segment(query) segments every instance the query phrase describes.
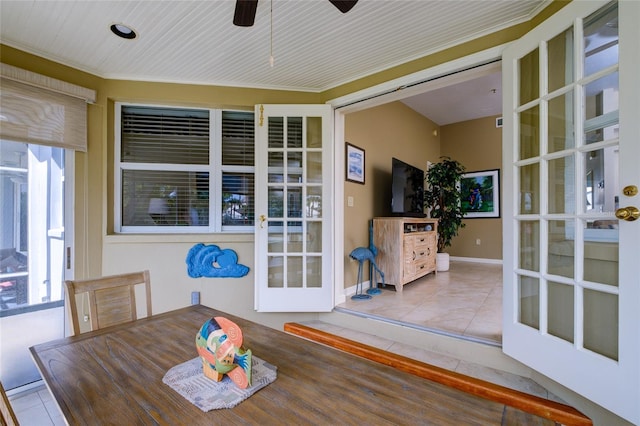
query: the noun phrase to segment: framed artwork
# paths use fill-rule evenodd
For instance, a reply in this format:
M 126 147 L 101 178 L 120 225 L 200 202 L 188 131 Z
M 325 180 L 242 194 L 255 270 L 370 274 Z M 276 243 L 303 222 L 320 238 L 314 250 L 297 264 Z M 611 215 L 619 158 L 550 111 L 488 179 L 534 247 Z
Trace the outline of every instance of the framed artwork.
M 365 184 L 365 151 L 358 147 L 347 142 L 346 145 L 346 154 L 345 156 L 346 168 L 345 172 L 346 180 L 352 182 L 361 184 Z
M 490 170 L 465 173 L 461 180 L 460 185 L 462 209 L 465 219 L 478 218 L 500 218 L 500 204 L 499 169 L 494 170 Z

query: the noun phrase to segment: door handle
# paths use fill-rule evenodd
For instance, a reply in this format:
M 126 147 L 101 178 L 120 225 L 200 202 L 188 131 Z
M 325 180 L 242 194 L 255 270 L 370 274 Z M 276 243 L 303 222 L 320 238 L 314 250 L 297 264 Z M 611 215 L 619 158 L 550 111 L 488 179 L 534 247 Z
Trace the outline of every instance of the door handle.
M 615 215 L 618 219 L 629 221 L 634 221 L 640 218 L 640 211 L 637 207 L 631 206 L 627 206 L 629 207 L 620 208 L 616 210 Z
M 266 216 L 262 214 L 259 216 L 260 224 L 260 228 L 263 228 L 263 225 L 266 219 Z

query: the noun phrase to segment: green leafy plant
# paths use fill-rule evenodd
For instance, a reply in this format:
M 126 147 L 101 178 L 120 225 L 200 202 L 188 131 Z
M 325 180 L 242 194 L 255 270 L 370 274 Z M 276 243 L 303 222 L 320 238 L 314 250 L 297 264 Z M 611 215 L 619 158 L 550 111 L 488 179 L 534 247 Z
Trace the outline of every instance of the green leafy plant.
M 448 157 L 441 157 L 441 161 L 430 165 L 425 178 L 425 195 L 424 202 L 425 208 L 430 209 L 430 217 L 438 219 L 438 252 L 443 252 L 445 248 L 451 246 L 451 241 L 458 233 L 459 228 L 466 226 L 462 221 L 464 215 L 461 202 L 461 193 L 459 189 L 460 181 L 465 170 L 464 166 L 459 162 Z

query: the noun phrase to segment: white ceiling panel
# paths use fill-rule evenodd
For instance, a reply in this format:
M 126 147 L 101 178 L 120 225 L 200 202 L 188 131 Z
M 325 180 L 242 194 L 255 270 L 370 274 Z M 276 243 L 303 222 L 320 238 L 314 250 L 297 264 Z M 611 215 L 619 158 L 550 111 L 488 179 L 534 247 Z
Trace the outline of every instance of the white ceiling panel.
M 311 91 L 323 91 L 529 19 L 548 4 L 550 0 L 360 0 L 352 10 L 343 15 L 327 0 L 259 0 L 255 22 L 252 27 L 237 27 L 232 24 L 235 5 L 234 0 L 180 1 L 24 1 L 1 0 L 0 5 L 0 40 L 5 44 L 105 78 L 173 82 Z M 135 29 L 139 36 L 133 40 L 120 39 L 110 32 L 109 25 L 121 22 Z M 272 46 L 275 61 L 273 68 L 268 64 Z
M 489 74 L 476 77 L 450 85 L 425 92 L 402 100 L 403 103 L 441 126 L 484 117 L 502 114 L 502 102 L 501 73 L 497 71 Z

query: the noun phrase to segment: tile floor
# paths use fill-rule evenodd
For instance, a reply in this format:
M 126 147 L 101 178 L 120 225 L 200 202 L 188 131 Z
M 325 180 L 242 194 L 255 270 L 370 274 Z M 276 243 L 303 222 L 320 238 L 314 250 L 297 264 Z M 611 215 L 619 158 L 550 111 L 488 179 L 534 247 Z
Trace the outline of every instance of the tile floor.
M 39 384 L 31 389 L 18 393 L 14 395 L 9 392 L 9 400 L 16 414 L 17 419 L 21 426 L 61 426 L 67 424 L 52 396 L 44 384 Z
M 356 312 L 411 324 L 425 329 L 441 331 L 449 335 L 473 338 L 495 344 L 500 345 L 502 340 L 502 264 L 493 264 L 451 261 L 449 271 L 430 274 L 404 286 L 402 292 L 396 292 L 394 286 L 380 286 L 381 293 L 365 300 L 347 298 L 345 303 L 338 305 L 338 309 Z

